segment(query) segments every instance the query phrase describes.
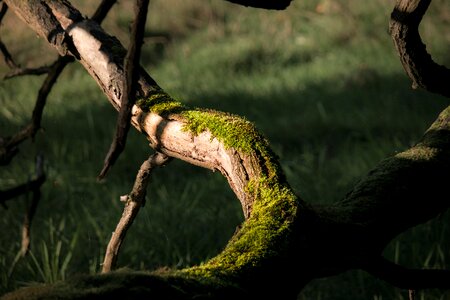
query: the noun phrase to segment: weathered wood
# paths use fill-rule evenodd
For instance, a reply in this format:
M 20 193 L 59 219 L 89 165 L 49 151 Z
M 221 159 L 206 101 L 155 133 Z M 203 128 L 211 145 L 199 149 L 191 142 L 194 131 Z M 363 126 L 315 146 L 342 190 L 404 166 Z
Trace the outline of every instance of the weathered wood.
M 419 33 L 419 25 L 431 1 L 432 0 L 398 0 L 394 9 L 391 15 L 390 26 L 390 33 L 404 69 L 412 81 L 412 88 L 422 88 L 431 92 L 440 94 L 446 97 L 450 97 L 450 70 L 445 67 L 434 62 L 431 56 L 426 49 L 426 45 L 423 43 Z
M 141 99 L 133 109 L 133 125 L 147 136 L 151 147 L 169 156 L 181 159 L 195 165 L 219 171 L 224 175 L 241 203 L 246 220 L 221 253 L 203 265 L 178 271 L 140 272 L 126 271 L 86 277 L 51 286 L 29 288 L 6 295 L 4 299 L 36 299 L 40 297 L 69 299 L 88 297 L 105 300 L 112 295 L 119 297 L 153 297 L 157 299 L 189 299 L 198 296 L 214 299 L 248 299 L 249 295 L 253 297 L 294 299 L 297 293 L 313 278 L 334 275 L 350 269 L 366 269 L 383 279 L 383 271 L 373 269 L 373 264 L 380 260 L 383 249 L 390 240 L 408 228 L 418 225 L 447 210 L 450 204 L 439 195 L 446 193 L 450 175 L 450 107 L 444 110 L 417 145 L 382 162 L 356 185 L 344 199 L 328 207 L 312 207 L 297 197 L 286 182 L 280 166 L 266 141 L 250 123 L 235 116 L 213 111 L 188 109 L 171 98 L 142 69 L 137 94 Z M 79 60 L 97 82 L 116 109 L 120 107 L 124 78 L 122 62 L 125 51 L 116 39 L 108 35 L 94 22 L 79 17 L 67 3 L 48 0 L 38 5 L 47 5 L 59 27 L 65 30 L 67 44 L 53 45 L 67 50 Z M 22 11 L 28 2 L 17 0 L 5 0 L 15 13 L 28 20 L 35 32 L 46 33 L 46 29 L 37 30 L 34 26 L 41 26 L 48 29 L 47 23 L 40 24 L 38 17 Z

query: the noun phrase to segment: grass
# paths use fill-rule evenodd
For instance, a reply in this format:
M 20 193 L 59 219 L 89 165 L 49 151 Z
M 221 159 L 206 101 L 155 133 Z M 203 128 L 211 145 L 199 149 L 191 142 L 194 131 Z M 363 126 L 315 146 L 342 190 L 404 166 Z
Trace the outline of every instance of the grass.
M 421 91 L 413 91 L 402 69 L 386 29 L 393 1 L 379 0 L 368 3 L 354 0 L 297 1 L 285 12 L 272 12 L 240 7 L 219 1 L 166 0 L 151 3 L 148 30 L 151 36 L 145 43 L 143 61 L 147 69 L 166 91 L 191 107 L 211 108 L 245 116 L 267 137 L 280 160 L 289 182 L 302 198 L 312 203 L 328 204 L 339 199 L 382 158 L 405 149 L 418 140 L 437 115 L 448 103 L 447 99 Z M 125 151 L 102 184 L 95 181 L 112 138 L 116 114 L 94 82 L 80 66 L 74 64 L 66 69 L 49 98 L 43 122 L 44 128 L 33 143 L 28 140 L 10 165 L 0 169 L 0 190 L 25 182 L 32 175 L 34 155 L 42 151 L 45 155 L 48 178 L 42 191 L 42 199 L 32 226 L 31 256 L 14 262 L 20 247 L 20 228 L 28 195 L 9 201 L 7 210 L 1 209 L 0 223 L 5 229 L 0 236 L 0 294 L 32 282 L 52 282 L 79 273 L 98 272 L 108 240 L 122 211 L 119 196 L 129 192 L 139 165 L 151 152 L 143 136 L 132 131 Z M 154 173 L 146 205 L 128 234 L 119 258 L 119 266 L 137 269 L 152 269 L 164 266 L 181 267 L 197 264 L 219 252 L 242 219 L 241 208 L 221 175 L 175 161 Z M 385 251 L 385 256 L 410 267 L 450 267 L 449 219 L 446 215 L 410 230 L 391 243 Z M 407 299 L 407 292 L 393 288 L 361 272 L 353 271 L 331 278 L 315 280 L 299 295 L 299 299 Z M 0 136 L 12 134 L 29 120 L 37 91 L 43 78 L 29 77 L 0 82 Z M 448 54 L 450 11 L 448 1 L 433 1 L 421 29 L 429 50 L 439 63 L 450 62 Z M 12 42 L 20 35 L 24 39 L 32 35 L 8 14 L 1 35 L 23 65 L 38 65 L 41 60 L 50 61 L 53 54 L 34 38 L 26 45 Z M 104 26 L 126 43 L 131 2 L 122 1 L 111 13 Z M 448 299 L 449 293 L 431 290 L 419 292 L 419 299 Z M 88 1 L 72 1 L 76 5 L 82 5 L 85 15 L 93 11 Z M 7 67 L 0 65 L 3 74 Z M 36 53 L 44 53 L 42 60 Z

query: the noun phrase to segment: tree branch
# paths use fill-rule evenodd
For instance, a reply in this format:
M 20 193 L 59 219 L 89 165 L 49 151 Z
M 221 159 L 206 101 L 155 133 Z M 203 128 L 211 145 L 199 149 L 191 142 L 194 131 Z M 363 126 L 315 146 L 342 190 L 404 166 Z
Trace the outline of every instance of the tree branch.
M 4 75 L 3 79 L 8 79 L 19 76 L 28 75 L 40 75 L 45 74 L 49 72 L 51 68 L 51 66 L 43 66 L 35 68 L 23 68 L 16 66 L 18 67 L 13 68 L 12 71 L 11 71 Z M 53 64 L 57 63 L 55 61 Z
M 450 108 L 445 109 L 416 146 L 383 161 L 355 186 L 353 190 L 341 201 L 324 208 L 312 207 L 296 196 L 288 184 L 276 157 L 272 152 L 267 141 L 250 122 L 236 116 L 211 110 L 189 109 L 166 94 L 146 72 L 141 69 L 137 94 L 139 98 L 132 110 L 132 124 L 147 136 L 151 147 L 171 157 L 179 158 L 192 164 L 219 171 L 226 177 L 230 186 L 241 203 L 245 219 L 241 229 L 230 241 L 222 252 L 202 265 L 177 271 L 157 272 L 110 272 L 106 274 L 90 276 L 41 289 L 31 288 L 10 295 L 25 298 L 31 295 L 35 297 L 106 297 L 126 293 L 127 297 L 167 297 L 173 293 L 172 299 L 187 299 L 202 295 L 210 297 L 235 299 L 250 294 L 255 297 L 294 298 L 300 289 L 313 278 L 328 276 L 354 268 L 367 268 L 366 259 L 379 256 L 390 240 L 407 229 L 426 221 L 447 210 L 450 204 L 442 195 L 446 193 L 450 175 Z M 123 71 L 124 49 L 116 39 L 108 35 L 93 21 L 74 17 L 60 6 L 68 3 L 46 0 L 52 15 L 71 40 L 74 49 L 83 65 L 97 82 L 116 109 L 120 108 L 125 78 Z M 28 21 L 36 32 L 46 32 L 49 28 L 32 15 L 24 14 L 21 0 L 6 0 L 12 10 L 26 18 L 35 18 Z M 41 25 L 46 30 L 34 28 Z
M 227 1 L 238 4 L 252 7 L 270 9 L 282 10 L 287 8 L 292 0 L 272 0 L 268 1 L 250 0 L 227 0 Z
M 32 220 L 35 214 L 40 198 L 41 194 L 40 187 L 42 185 L 38 185 L 31 189 L 33 193 L 32 197 L 31 202 L 28 207 L 26 215 L 25 215 L 22 227 L 22 232 L 21 255 L 24 256 L 27 254 L 30 248 L 30 238 L 31 226 Z M 38 179 L 42 177 L 45 182 L 44 164 L 44 160 L 43 155 L 39 154 L 36 158 L 36 175 Z
M 108 272 L 115 268 L 116 263 L 121 246 L 128 230 L 131 226 L 140 209 L 145 203 L 146 190 L 150 180 L 151 173 L 155 167 L 163 166 L 169 161 L 170 157 L 158 152 L 149 157 L 141 166 L 137 174 L 132 191 L 127 195 L 121 197 L 121 201 L 125 202 L 124 210 L 121 218 L 113 234 L 107 247 L 102 269 L 102 273 Z
M 74 59 L 68 55 L 57 60 L 50 68 L 46 78 L 43 83 L 38 93 L 37 99 L 32 114 L 31 122 L 21 130 L 13 136 L 5 139 L 0 145 L 0 164 L 8 164 L 9 162 L 17 151 L 17 146 L 29 137 L 33 138 L 41 127 L 41 121 L 43 112 L 47 98 L 54 84 L 66 65 Z
M 38 157 L 36 161 L 36 178 L 28 182 L 7 190 L 0 191 L 0 205 L 4 206 L 6 201 L 17 197 L 30 191 L 37 190 L 45 181 L 46 177 L 42 167 L 43 163 L 42 162 L 42 158 Z
M 40 128 L 43 111 L 46 103 L 46 100 L 53 86 L 64 69 L 66 65 L 74 61 L 74 58 L 69 56 L 60 56 L 52 65 L 33 69 L 21 69 L 13 60 L 3 43 L 0 40 L 0 49 L 4 54 L 5 60 L 7 60 L 13 69 L 13 71 L 5 76 L 5 78 L 10 78 L 14 76 L 25 75 L 31 74 L 36 75 L 47 73 L 47 76 L 40 89 L 32 115 L 32 119 L 30 123 L 12 137 L 0 138 L 0 165 L 7 165 L 18 151 L 18 145 L 28 138 L 33 138 Z M 93 18 L 100 24 L 103 20 L 116 1 L 110 0 L 104 0 L 100 5 L 94 14 Z M 7 4 L 3 3 L 2 9 L 0 12 L 0 22 L 7 8 Z M 38 11 L 43 10 L 38 7 L 33 9 Z M 50 31 L 47 27 L 43 32 Z M 29 8 L 24 11 L 33 10 Z
M 445 67 L 434 62 L 431 56 L 426 50 L 426 46 L 421 39 L 418 28 L 423 16 L 428 8 L 432 0 L 397 0 L 396 5 L 391 15 L 390 26 L 390 32 L 402 64 L 407 74 L 413 82 L 412 86 L 414 89 L 419 87 L 434 93 L 440 94 L 446 97 L 450 97 L 450 70 Z
M 124 95 L 122 99 L 116 126 L 116 132 L 109 150 L 104 161 L 103 169 L 101 171 L 98 177 L 100 179 L 104 178 L 109 169 L 115 162 L 125 147 L 128 132 L 130 127 L 130 123 L 132 112 L 132 108 L 136 100 L 136 94 L 137 82 L 139 78 L 139 63 L 141 51 L 141 47 L 143 42 L 149 0 L 137 0 L 135 8 L 135 18 L 131 32 L 131 38 L 129 48 L 124 60 L 125 76 Z
M 409 269 L 389 261 L 382 257 L 375 260 L 368 266 L 364 270 L 376 277 L 385 281 L 394 286 L 399 288 L 412 290 L 436 288 L 439 289 L 450 289 L 450 270 L 426 269 Z
M 101 4 L 99 6 L 93 15 L 92 14 L 91 20 L 92 20 L 100 24 L 101 24 L 105 17 L 106 17 L 110 10 L 114 5 L 117 1 L 118 0 L 102 0 Z

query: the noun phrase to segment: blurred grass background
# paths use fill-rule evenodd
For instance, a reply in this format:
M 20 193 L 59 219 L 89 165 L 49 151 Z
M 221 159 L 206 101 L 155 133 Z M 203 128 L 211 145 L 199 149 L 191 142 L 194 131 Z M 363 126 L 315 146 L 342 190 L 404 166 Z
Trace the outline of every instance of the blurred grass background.
M 394 50 L 388 31 L 389 16 L 395 1 L 319 0 L 296 1 L 285 11 L 268 11 L 242 7 L 217 0 L 156 0 L 151 3 L 142 63 L 162 87 L 189 106 L 213 108 L 245 116 L 265 134 L 279 157 L 290 183 L 302 198 L 312 203 L 328 204 L 343 197 L 357 181 L 382 159 L 414 144 L 440 112 L 448 103 L 447 99 L 421 91 L 413 91 Z M 21 224 L 29 195 L 8 201 L 8 209 L 1 209 L 0 260 L 0 294 L 34 282 L 53 282 L 80 273 L 99 272 L 106 245 L 123 209 L 118 197 L 129 192 L 140 164 L 152 152 L 144 137 L 132 130 L 124 152 L 104 183 L 96 180 L 115 128 L 116 113 L 94 82 L 76 62 L 66 68 L 49 98 L 45 110 L 42 130 L 34 141 L 23 144 L 18 155 L 9 166 L 0 168 L 0 189 L 6 189 L 27 181 L 33 175 L 35 155 L 44 152 L 48 177 L 32 227 L 31 254 L 22 260 L 14 259 L 20 248 Z M 179 161 L 175 161 L 154 173 L 146 204 L 129 232 L 120 254 L 118 266 L 136 269 L 154 269 L 162 266 L 183 267 L 200 263 L 219 252 L 242 220 L 240 205 L 221 176 Z M 410 267 L 450 268 L 449 215 L 444 216 L 406 232 L 387 247 L 384 256 Z M 396 289 L 359 271 L 352 271 L 338 276 L 314 281 L 299 295 L 299 299 L 407 299 L 407 291 Z M 43 77 L 25 77 L 0 82 L 0 137 L 12 134 L 28 122 Z M 53 60 L 57 55 L 9 12 L 0 31 L 2 39 L 21 66 L 37 66 Z M 450 2 L 442 0 L 434 0 L 421 25 L 421 33 L 428 50 L 439 63 L 450 64 Z M 111 12 L 103 27 L 127 45 L 133 1 L 121 1 Z M 418 299 L 450 299 L 450 294 L 436 290 L 419 291 Z M 94 1 L 77 1 L 72 3 L 88 16 L 95 10 Z M 1 76 L 8 71 L 3 61 L 0 65 Z

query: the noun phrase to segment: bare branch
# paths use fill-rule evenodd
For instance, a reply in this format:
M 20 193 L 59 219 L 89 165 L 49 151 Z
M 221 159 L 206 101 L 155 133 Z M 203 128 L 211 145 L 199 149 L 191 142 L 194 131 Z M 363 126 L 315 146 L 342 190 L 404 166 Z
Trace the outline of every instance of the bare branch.
M 413 82 L 412 86 L 414 89 L 419 87 L 434 93 L 440 94 L 446 97 L 450 97 L 450 70 L 445 67 L 434 62 L 431 56 L 426 50 L 426 46 L 421 39 L 418 28 L 423 16 L 428 8 L 432 0 L 397 0 L 397 3 L 391 15 L 390 26 L 390 32 L 402 64 L 407 74 Z
M 13 70 L 7 73 L 3 78 L 4 79 L 9 79 L 15 77 L 27 75 L 40 75 L 45 74 L 49 72 L 51 68 L 51 66 L 40 66 L 42 67 L 32 68 L 23 68 L 19 67 L 13 68 Z M 57 63 L 55 61 L 53 64 Z
M 4 58 L 5 63 L 7 64 L 9 68 L 14 69 L 16 69 L 20 68 L 19 65 L 16 64 L 8 50 L 5 44 L 0 40 L 0 50 Z
M 6 201 L 14 198 L 31 191 L 37 190 L 44 183 L 46 178 L 45 174 L 43 170 L 43 158 L 39 156 L 36 160 L 36 178 L 28 182 L 7 190 L 0 191 L 0 205 L 5 205 Z
M 363 269 L 372 275 L 389 283 L 390 284 L 399 288 L 412 290 L 433 288 L 442 289 L 450 289 L 450 270 L 428 269 L 409 269 L 389 261 L 382 257 L 381 257 L 371 262 L 371 264 Z
M 125 202 L 124 210 L 121 218 L 112 236 L 107 248 L 103 264 L 102 273 L 108 272 L 115 268 L 120 248 L 126 235 L 127 231 L 131 226 L 141 206 L 143 206 L 145 202 L 146 188 L 147 188 L 152 170 L 156 167 L 165 165 L 169 160 L 170 158 L 164 154 L 157 152 L 149 157 L 141 166 L 139 170 L 132 190 L 129 195 L 122 196 L 120 200 Z
M 21 255 L 24 256 L 27 254 L 30 248 L 30 241 L 31 223 L 36 211 L 40 199 L 41 193 L 40 188 L 41 184 L 33 189 L 33 196 L 27 210 L 22 227 L 22 232 Z M 36 174 L 37 178 L 45 178 L 44 169 L 43 167 L 44 161 L 43 155 L 39 154 L 36 158 Z
M 227 1 L 238 4 L 246 6 L 249 6 L 258 8 L 273 9 L 282 10 L 287 8 L 290 4 L 291 0 L 273 0 L 269 1 L 249 0 L 227 0 Z
M 124 94 L 122 99 L 116 126 L 116 132 L 108 153 L 105 159 L 103 168 L 98 177 L 100 179 L 104 178 L 109 169 L 115 162 L 125 147 L 127 136 L 130 126 L 130 122 L 132 114 L 132 108 L 136 100 L 136 89 L 139 76 L 139 63 L 145 28 L 149 0 L 137 0 L 135 10 L 135 20 L 132 28 L 130 45 L 124 60 L 125 75 L 126 79 L 124 87 Z
M 93 20 L 100 24 L 101 24 L 104 19 L 105 18 L 112 7 L 117 1 L 115 0 L 102 0 L 101 4 L 99 6 L 91 18 Z
M 8 9 L 8 7 L 6 3 L 2 3 L 2 8 L 0 10 L 0 25 Z
M 32 118 L 30 123 L 13 136 L 5 139 L 3 143 L 0 143 L 0 164 L 7 164 L 17 152 L 17 146 L 29 137 L 34 138 L 34 137 L 41 126 L 41 121 L 44 107 L 45 107 L 47 97 L 56 81 L 66 65 L 73 60 L 73 57 L 65 56 L 66 57 L 61 57 L 51 66 L 47 76 L 40 89 L 38 95 L 34 109 L 32 113 Z

